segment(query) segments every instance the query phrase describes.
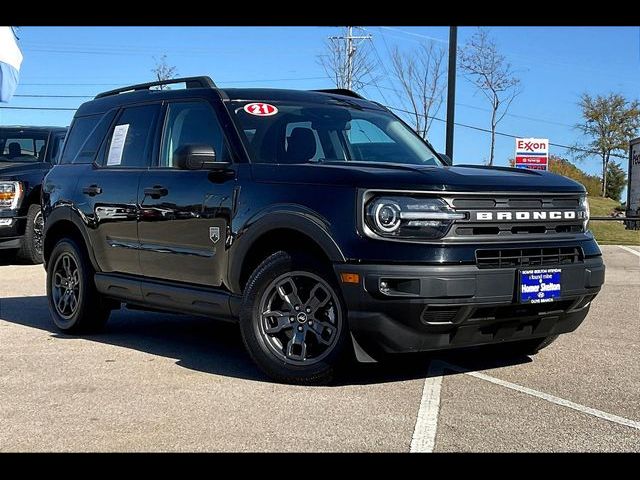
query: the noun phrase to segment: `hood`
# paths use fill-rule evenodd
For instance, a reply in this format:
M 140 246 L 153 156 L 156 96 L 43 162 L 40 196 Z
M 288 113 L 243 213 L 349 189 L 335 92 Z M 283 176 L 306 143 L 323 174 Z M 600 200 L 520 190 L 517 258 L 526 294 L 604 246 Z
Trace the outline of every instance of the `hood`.
M 0 161 L 0 179 L 4 178 L 17 176 L 48 169 L 50 165 L 44 162 L 12 162 Z
M 585 192 L 584 188 L 581 184 L 563 176 L 543 171 L 537 171 L 505 167 L 490 167 L 471 165 L 444 167 L 438 167 L 381 163 L 328 162 L 319 164 L 280 165 L 268 164 L 252 164 L 254 180 L 272 183 L 301 183 L 351 186 L 359 188 L 377 188 L 384 189 L 454 191 L 521 191 L 544 192 Z

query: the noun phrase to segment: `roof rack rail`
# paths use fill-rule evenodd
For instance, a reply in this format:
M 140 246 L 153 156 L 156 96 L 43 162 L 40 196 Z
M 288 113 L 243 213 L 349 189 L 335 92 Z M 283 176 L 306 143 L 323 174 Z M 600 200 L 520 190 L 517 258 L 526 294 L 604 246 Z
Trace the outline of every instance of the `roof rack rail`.
M 185 83 L 187 89 L 194 88 L 216 88 L 216 86 L 210 77 L 206 76 L 199 76 L 197 77 L 187 77 L 164 80 L 133 85 L 103 92 L 95 96 L 95 99 L 102 98 L 126 92 L 135 91 L 147 90 L 152 87 L 156 86 L 180 83 Z
M 310 90 L 314 92 L 336 94 L 361 99 L 366 99 L 360 95 L 352 90 L 340 88 L 335 88 L 337 89 L 322 89 Z

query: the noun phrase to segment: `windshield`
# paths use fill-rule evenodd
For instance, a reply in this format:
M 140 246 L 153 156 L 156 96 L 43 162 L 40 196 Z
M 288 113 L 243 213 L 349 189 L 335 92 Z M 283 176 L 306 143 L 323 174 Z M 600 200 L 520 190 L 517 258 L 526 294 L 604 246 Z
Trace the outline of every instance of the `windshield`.
M 277 102 L 266 103 L 243 101 L 231 101 L 228 105 L 247 146 L 252 162 L 298 164 L 307 163 L 348 162 L 378 162 L 438 166 L 442 165 L 436 154 L 407 126 L 389 112 L 364 108 L 346 101 L 336 100 L 336 104 Z
M 44 157 L 46 152 L 46 144 L 48 136 L 48 132 L 33 131 L 18 129 L 0 129 L 0 162 L 35 162 L 44 161 Z

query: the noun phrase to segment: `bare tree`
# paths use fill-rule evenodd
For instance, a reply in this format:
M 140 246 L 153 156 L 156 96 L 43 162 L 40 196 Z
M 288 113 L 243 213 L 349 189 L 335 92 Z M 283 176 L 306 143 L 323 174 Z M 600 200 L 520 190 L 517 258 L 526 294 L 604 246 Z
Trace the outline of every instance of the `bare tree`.
M 376 81 L 375 74 L 377 63 L 372 57 L 370 44 L 366 40 L 371 37 L 353 36 L 351 27 L 345 27 L 340 35 L 328 38 L 325 43 L 326 53 L 318 56 L 318 62 L 323 68 L 328 77 L 331 78 L 337 88 L 358 90 L 363 88 L 367 83 Z
M 498 50 L 496 43 L 490 38 L 488 30 L 480 28 L 476 32 L 459 52 L 460 68 L 466 78 L 474 84 L 477 88 L 487 99 L 491 106 L 491 136 L 489 164 L 493 166 L 495 142 L 495 134 L 498 123 L 503 119 L 515 97 L 520 93 L 520 80 L 516 77 L 512 66 Z
M 395 90 L 400 102 L 406 111 L 408 110 L 411 123 L 417 133 L 425 139 L 434 118 L 443 104 L 446 78 L 445 65 L 445 52 L 443 48 L 433 46 L 433 44 L 422 43 L 415 51 L 405 52 L 396 47 L 391 53 L 393 72 L 400 86 L 400 91 Z
M 163 54 L 158 60 L 154 56 L 155 66 L 151 70 L 155 77 L 157 81 L 163 81 L 170 80 L 177 77 L 177 67 L 167 64 L 167 55 Z M 169 85 L 159 85 L 157 88 L 161 90 L 170 89 Z

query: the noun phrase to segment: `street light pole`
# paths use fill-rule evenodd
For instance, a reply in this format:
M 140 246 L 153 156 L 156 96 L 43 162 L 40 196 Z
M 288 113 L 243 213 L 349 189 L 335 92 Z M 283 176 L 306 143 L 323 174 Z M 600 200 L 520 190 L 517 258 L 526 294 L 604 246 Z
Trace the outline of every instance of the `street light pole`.
M 448 77 L 447 100 L 446 145 L 446 155 L 453 160 L 454 125 L 455 107 L 456 64 L 457 52 L 457 26 L 450 26 L 449 39 Z

